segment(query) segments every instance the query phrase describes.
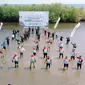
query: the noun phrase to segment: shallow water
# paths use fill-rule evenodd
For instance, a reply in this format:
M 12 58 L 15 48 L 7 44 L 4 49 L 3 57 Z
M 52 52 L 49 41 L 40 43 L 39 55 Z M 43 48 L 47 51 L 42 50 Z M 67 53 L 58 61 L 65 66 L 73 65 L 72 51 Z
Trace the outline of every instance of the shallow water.
M 45 68 L 44 60 L 39 57 L 42 57 L 42 50 L 45 44 L 45 39 L 44 39 L 42 34 L 40 44 L 40 50 L 37 54 L 36 59 L 36 68 L 31 70 L 29 70 L 29 57 L 32 52 L 32 46 L 34 46 L 34 41 L 33 43 L 34 37 L 35 36 L 31 36 L 29 40 L 25 42 L 24 41 L 24 46 L 26 50 L 24 53 L 24 57 L 19 61 L 19 68 L 15 69 L 14 67 L 14 63 L 12 63 L 11 58 L 15 52 L 18 52 L 16 48 L 17 48 L 17 45 L 15 41 L 10 41 L 10 45 L 7 49 L 6 53 L 6 57 L 7 63 L 3 65 L 3 66 L 2 70 L 0 67 L 0 85 L 7 85 L 9 82 L 12 85 L 85 85 L 85 76 L 84 78 L 85 72 L 85 46 L 84 48 L 85 42 L 85 37 L 84 39 L 85 33 L 85 23 L 82 23 L 80 27 L 77 31 L 73 38 L 71 40 L 72 42 L 76 42 L 77 44 L 77 50 L 76 50 L 79 55 L 82 55 L 82 57 L 84 60 L 82 70 L 76 70 L 76 60 L 69 63 L 69 69 L 65 71 L 62 70 L 63 66 L 63 60 L 61 59 L 56 58 L 52 60 L 52 65 L 50 70 L 46 71 Z M 73 24 L 69 26 L 68 24 L 64 26 L 64 24 L 60 24 L 62 25 L 58 28 L 62 28 L 63 27 L 65 29 L 57 29 L 54 31 L 56 31 L 60 34 L 58 35 L 63 35 L 65 37 L 70 35 L 71 31 L 74 26 Z M 53 45 L 51 45 L 51 51 L 49 52 L 49 56 L 54 57 L 58 57 L 58 52 L 56 52 L 58 43 L 59 42 L 55 40 Z M 4 30 L 0 31 L 0 44 L 1 44 L 3 40 L 4 40 L 6 36 L 10 36 L 11 39 L 11 36 L 12 30 L 6 29 L 8 30 Z M 70 54 L 72 48 L 71 43 L 67 48 L 65 44 L 64 47 L 64 56 L 66 56 L 66 55 L 70 57 L 71 56 L 71 52 Z M 64 38 L 64 45 L 66 39 Z M 53 31 L 52 29 L 48 29 L 48 30 Z M 52 28 L 51 26 L 50 28 Z

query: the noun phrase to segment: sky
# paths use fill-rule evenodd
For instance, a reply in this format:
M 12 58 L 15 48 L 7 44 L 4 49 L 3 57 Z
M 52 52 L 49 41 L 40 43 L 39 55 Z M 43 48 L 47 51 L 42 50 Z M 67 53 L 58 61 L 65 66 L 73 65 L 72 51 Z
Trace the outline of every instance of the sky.
M 56 3 L 69 4 L 85 4 L 85 0 L 0 0 L 0 4 L 47 4 Z

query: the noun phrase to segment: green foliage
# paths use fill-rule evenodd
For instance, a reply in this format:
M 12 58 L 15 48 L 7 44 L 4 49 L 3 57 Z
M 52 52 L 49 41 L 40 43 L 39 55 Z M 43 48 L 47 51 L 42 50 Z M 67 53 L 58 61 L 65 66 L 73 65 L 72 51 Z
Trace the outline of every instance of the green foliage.
M 21 11 L 49 11 L 49 22 L 51 23 L 55 23 L 59 16 L 61 17 L 61 22 L 78 22 L 83 19 L 85 19 L 85 10 L 83 8 L 79 9 L 71 7 L 64 6 L 61 4 L 53 4 L 47 5 L 49 4 L 44 5 L 46 4 L 40 5 L 36 5 L 34 4 L 30 6 L 25 5 L 27 6 L 11 6 L 5 5 L 0 7 L 0 21 L 9 22 L 18 22 L 19 18 L 19 16 L 18 12 Z
M 79 11 L 81 20 L 83 21 L 84 20 L 85 22 L 85 10 L 82 8 L 80 8 Z

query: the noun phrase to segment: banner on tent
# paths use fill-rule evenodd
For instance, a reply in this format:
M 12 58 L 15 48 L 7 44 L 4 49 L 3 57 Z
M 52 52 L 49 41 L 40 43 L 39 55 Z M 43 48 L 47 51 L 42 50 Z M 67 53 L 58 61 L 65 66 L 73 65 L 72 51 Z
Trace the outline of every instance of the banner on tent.
M 19 11 L 19 23 L 21 26 L 28 27 L 47 27 L 49 22 L 49 12 L 47 11 Z

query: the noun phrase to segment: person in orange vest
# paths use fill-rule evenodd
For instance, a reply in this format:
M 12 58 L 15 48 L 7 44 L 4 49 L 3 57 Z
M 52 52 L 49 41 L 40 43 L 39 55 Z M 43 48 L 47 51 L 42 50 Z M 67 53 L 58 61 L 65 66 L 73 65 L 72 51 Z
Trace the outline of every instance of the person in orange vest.
M 80 56 L 76 58 L 78 59 L 77 63 L 77 71 L 79 68 L 79 66 L 81 70 L 82 66 L 83 60 L 81 56 Z
M 30 58 L 30 70 L 32 68 L 32 64 L 34 69 L 35 68 L 35 64 L 36 60 L 34 55 L 31 55 Z
M 63 69 L 64 71 L 66 67 L 68 70 L 69 62 L 70 61 L 68 57 L 66 56 L 64 59 L 64 65 Z

